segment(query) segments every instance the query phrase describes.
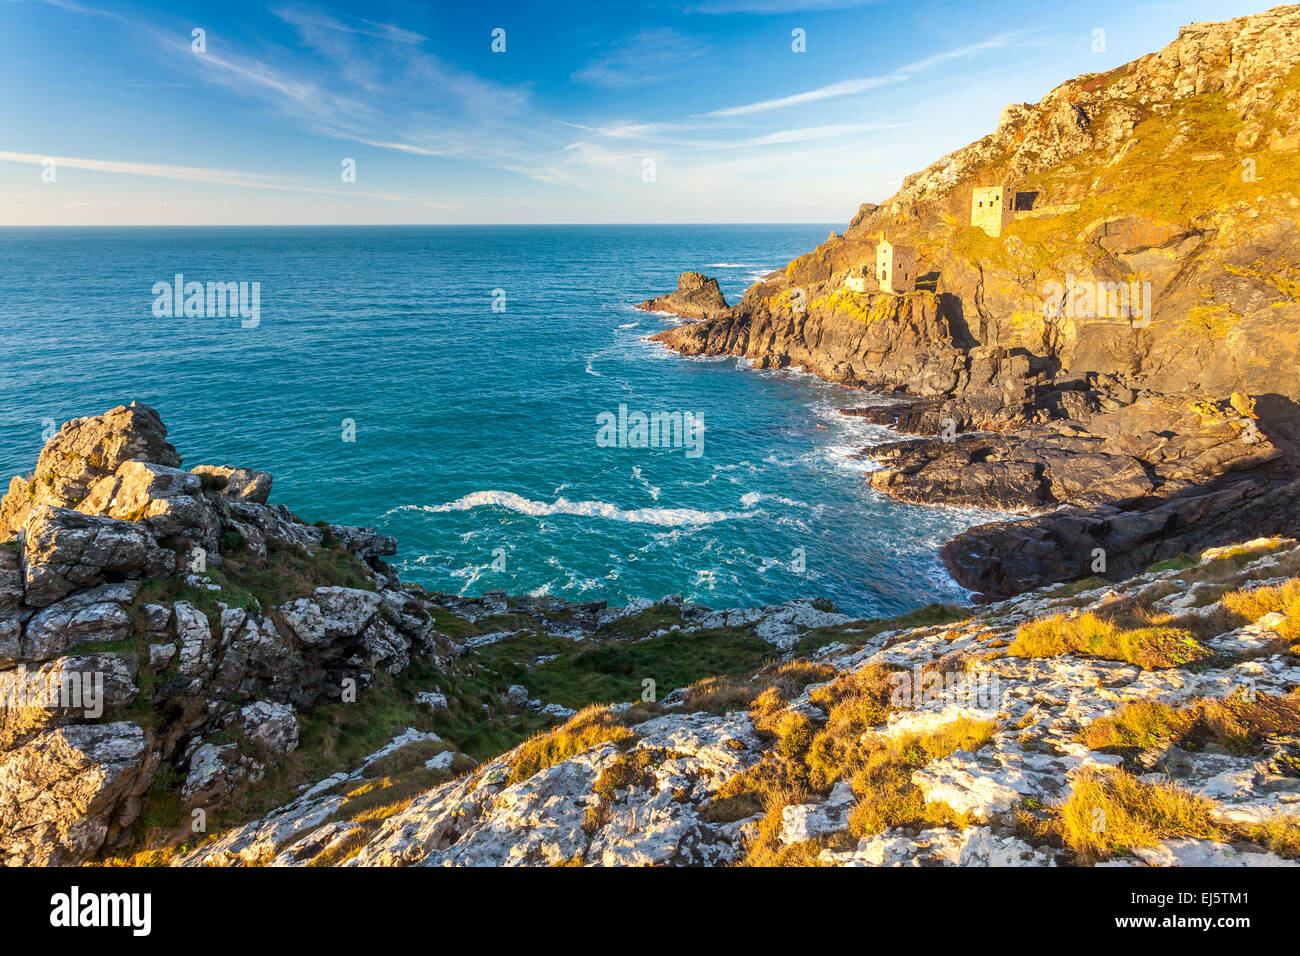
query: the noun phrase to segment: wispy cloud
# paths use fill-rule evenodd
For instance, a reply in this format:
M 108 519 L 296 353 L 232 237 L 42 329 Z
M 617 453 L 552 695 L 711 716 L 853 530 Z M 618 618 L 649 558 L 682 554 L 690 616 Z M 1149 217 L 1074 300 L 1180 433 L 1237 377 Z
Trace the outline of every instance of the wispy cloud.
M 390 23 L 381 23 L 355 17 L 340 18 L 320 10 L 301 6 L 288 6 L 275 9 L 274 14 L 286 22 L 302 28 L 312 27 L 380 39 L 397 43 L 418 44 L 426 42 L 428 38 L 421 34 Z
M 587 66 L 573 73 L 572 78 L 582 82 L 614 89 L 628 88 L 660 82 L 675 75 L 679 76 L 682 69 L 698 62 L 712 51 L 704 42 L 671 29 L 662 27 L 643 30 L 611 46 Z
M 53 162 L 55 168 L 79 169 L 91 171 L 204 184 L 311 194 L 331 195 L 343 198 L 359 196 L 393 202 L 417 204 L 434 208 L 455 208 L 453 204 L 442 203 L 422 198 L 393 193 L 356 191 L 349 189 L 319 187 L 290 183 L 260 174 L 231 170 L 77 157 L 51 156 L 0 150 L 0 161 L 37 165 Z
M 700 115 L 707 117 L 731 117 L 751 115 L 834 98 L 861 94 L 880 87 L 904 82 L 919 73 L 945 62 L 1010 45 L 1018 34 L 1006 33 L 985 40 L 940 53 L 909 64 L 883 75 L 846 80 L 799 93 L 711 111 Z
M 748 149 L 783 144 L 796 144 L 899 128 L 906 124 L 895 122 L 876 122 L 874 123 L 834 124 L 779 130 L 767 133 L 730 138 L 702 138 L 667 134 L 682 132 L 701 132 L 701 127 L 684 124 L 617 124 L 601 127 L 570 125 L 605 137 L 684 150 L 715 151 Z

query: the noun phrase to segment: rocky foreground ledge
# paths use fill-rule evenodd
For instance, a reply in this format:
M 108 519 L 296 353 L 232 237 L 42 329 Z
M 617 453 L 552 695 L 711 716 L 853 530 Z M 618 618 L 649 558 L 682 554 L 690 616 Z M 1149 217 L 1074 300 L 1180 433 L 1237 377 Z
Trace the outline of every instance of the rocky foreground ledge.
M 1300 851 L 1300 643 L 1300 549 L 1294 541 L 1263 540 L 1202 556 L 1194 565 L 1143 574 L 1125 583 L 1034 594 L 947 623 L 880 630 L 880 622 L 839 621 L 812 628 L 785 613 L 799 641 L 748 676 L 709 678 L 675 690 L 657 702 L 594 704 L 500 756 L 376 810 L 365 794 L 392 786 L 394 768 L 419 767 L 443 742 L 409 730 L 351 771 L 328 777 L 284 805 L 173 859 L 179 865 L 826 865 L 831 866 L 1292 865 Z M 683 608 L 673 631 L 703 645 L 723 638 L 705 628 L 724 622 Z M 489 608 L 467 601 L 454 610 L 468 622 Z M 533 649 L 526 640 L 507 654 L 525 658 Z M 771 618 L 754 611 L 730 626 Z M 631 647 L 658 639 L 630 638 Z
M 1095 578 L 976 609 L 933 606 L 892 620 L 854 620 L 819 602 L 715 611 L 672 596 L 619 608 L 547 598 L 457 597 L 402 583 L 383 559 L 397 543 L 368 529 L 303 521 L 270 501 L 270 474 L 219 465 L 183 470 L 156 412 L 134 404 L 67 424 L 0 505 L 10 531 L 0 554 L 0 856 L 7 864 L 330 865 L 1092 865 L 1292 865 L 1300 846 L 1300 544 L 1277 536 L 1170 561 L 1115 585 Z

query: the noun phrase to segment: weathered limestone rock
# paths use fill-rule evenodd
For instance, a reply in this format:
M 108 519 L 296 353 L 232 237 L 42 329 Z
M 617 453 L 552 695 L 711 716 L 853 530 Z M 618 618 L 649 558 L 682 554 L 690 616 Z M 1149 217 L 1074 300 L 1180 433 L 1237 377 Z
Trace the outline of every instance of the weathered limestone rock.
M 0 503 L 0 539 L 10 537 L 23 527 L 31 510 L 42 505 L 71 508 L 79 504 L 97 480 L 113 474 L 125 461 L 138 460 L 176 468 L 182 461 L 166 438 L 166 430 L 156 410 L 133 402 L 130 406 L 119 406 L 100 416 L 77 419 L 67 422 L 41 453 L 35 472 L 29 479 L 14 477 L 9 492 Z
M 45 607 L 77 589 L 94 587 L 105 582 L 132 579 L 152 579 L 165 576 L 175 570 L 175 554 L 159 546 L 150 532 L 135 523 L 88 515 L 62 508 L 41 505 L 32 511 L 23 531 L 23 569 L 26 603 L 33 607 Z
M 844 830 L 848 828 L 848 819 L 856 800 L 847 781 L 838 781 L 824 802 L 813 804 L 799 804 L 785 807 L 782 812 L 782 827 L 779 838 L 783 844 L 792 844 Z
M 102 653 L 62 657 L 31 669 L 23 665 L 0 672 L 0 748 L 11 748 L 21 738 L 57 723 L 99 719 L 107 712 L 128 706 L 135 700 L 138 690 L 136 682 L 138 663 L 134 655 L 125 653 Z
M 1271 852 L 1266 852 L 1253 847 L 1239 849 L 1226 844 L 1205 840 L 1183 838 L 1164 841 L 1155 847 L 1134 849 L 1134 855 L 1150 866 L 1173 867 L 1189 866 L 1194 867 L 1275 867 L 1300 865 L 1297 861 L 1284 859 Z
M 0 757 L 0 832 L 6 835 L 2 845 L 8 865 L 70 865 L 93 855 L 135 817 L 139 795 L 147 788 L 154 770 L 144 733 L 136 723 L 121 721 L 107 724 L 73 725 L 42 733 Z
M 330 525 L 330 532 L 342 542 L 345 548 L 367 563 L 397 553 L 397 540 L 392 536 L 380 534 L 369 528 L 344 525 Z
M 76 508 L 81 512 L 142 523 L 159 538 L 180 534 L 196 540 L 215 552 L 219 517 L 203 498 L 199 476 L 176 468 L 132 460 L 122 464 L 114 474 L 100 479 L 92 485 L 87 496 Z
M 234 468 L 226 466 L 200 465 L 190 470 L 196 475 L 214 477 L 225 482 L 224 486 L 219 488 L 226 496 L 240 499 L 256 504 L 267 505 L 274 480 L 269 473 L 250 469 Z
M 110 643 L 126 639 L 132 632 L 132 618 L 125 606 L 134 598 L 139 586 L 135 581 L 104 585 L 77 592 L 38 611 L 28 619 L 21 637 L 10 642 L 0 641 L 0 667 L 18 663 L 44 661 L 84 644 L 92 643 Z
M 959 832 L 945 829 L 927 829 L 915 837 L 893 830 L 863 838 L 854 850 L 846 852 L 822 851 L 820 862 L 842 866 L 1052 866 L 1054 862 L 1049 854 L 1033 847 L 1009 833 L 997 834 L 988 827 L 971 827 Z

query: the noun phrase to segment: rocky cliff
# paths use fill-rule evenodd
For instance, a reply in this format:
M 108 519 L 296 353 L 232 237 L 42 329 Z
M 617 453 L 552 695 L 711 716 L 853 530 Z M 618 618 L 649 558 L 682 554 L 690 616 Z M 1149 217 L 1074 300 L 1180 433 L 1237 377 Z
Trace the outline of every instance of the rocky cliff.
M 192 822 L 205 826 L 299 745 L 301 716 L 324 704 L 361 696 L 378 675 L 395 675 L 407 669 L 412 653 L 433 653 L 432 620 L 380 558 L 395 551 L 395 540 L 357 527 L 305 523 L 282 506 L 268 504 L 273 479 L 265 472 L 205 465 L 185 472 L 155 410 L 135 404 L 69 423 L 45 446 L 33 475 L 15 479 L 0 506 L 7 541 L 0 546 L 0 856 L 8 863 L 64 864 L 83 860 L 134 839 L 143 814 L 156 839 L 189 834 Z
M 1164 49 L 1111 71 L 1066 81 L 1037 103 L 1007 106 L 994 132 L 907 178 L 893 198 L 863 207 L 845 230 L 749 289 L 740 302 L 655 337 L 683 354 L 738 354 L 762 368 L 799 367 L 836 382 L 908 400 L 868 413 L 907 432 L 941 437 L 870 450 L 888 469 L 872 479 L 878 490 L 907 500 L 1039 512 L 1075 507 L 1074 518 L 1045 518 L 982 529 L 946 552 L 958 581 L 992 598 L 1086 573 L 1096 547 L 1111 551 L 1116 572 L 1129 573 L 1155 558 L 1268 530 L 1220 520 L 1218 538 L 1186 530 L 1220 509 L 1209 501 L 1261 503 L 1299 475 L 1296 440 L 1300 432 L 1300 244 L 1296 224 L 1300 201 L 1300 7 L 1284 6 L 1256 16 L 1188 26 Z M 917 290 L 900 295 L 874 292 L 875 247 L 882 237 L 917 250 Z M 997 237 L 972 224 L 973 191 L 1002 184 L 1014 194 L 1014 209 Z M 1123 555 L 1124 542 L 1141 538 L 1140 554 Z M 863 293 L 846 286 L 849 276 L 866 276 Z M 1199 414 L 1212 405 L 1227 413 Z

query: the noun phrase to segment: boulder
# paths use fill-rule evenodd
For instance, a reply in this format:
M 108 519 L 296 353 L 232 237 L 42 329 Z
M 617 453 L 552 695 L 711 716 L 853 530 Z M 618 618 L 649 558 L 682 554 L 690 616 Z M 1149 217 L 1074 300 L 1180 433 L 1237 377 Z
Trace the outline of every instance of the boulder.
M 134 460 L 123 463 L 114 474 L 100 479 L 92 485 L 87 496 L 76 508 L 79 512 L 142 523 L 158 537 L 181 535 L 195 539 L 215 552 L 219 517 L 204 499 L 199 476 L 176 468 Z
M 268 504 L 273 480 L 271 474 L 263 471 L 225 466 L 201 465 L 190 470 L 201 477 L 210 476 L 205 482 L 205 487 L 215 487 L 229 497 L 236 498 L 256 504 Z
M 31 510 L 42 505 L 71 508 L 79 504 L 97 480 L 114 474 L 125 461 L 138 460 L 178 468 L 182 461 L 166 437 L 166 429 L 155 409 L 134 402 L 128 406 L 119 406 L 102 415 L 68 421 L 42 451 L 34 473 L 28 478 L 14 477 L 9 492 L 0 503 L 0 539 L 11 537 L 24 526 Z
M 140 525 L 127 521 L 88 515 L 64 508 L 42 505 L 32 510 L 22 532 L 25 601 L 31 607 L 45 607 L 77 589 L 94 587 L 105 582 L 165 577 L 176 569 L 176 554 L 158 545 L 152 533 Z
M 126 607 L 138 591 L 138 585 L 133 581 L 118 584 L 104 585 L 75 593 L 40 610 L 29 618 L 19 640 L 0 641 L 0 667 L 26 662 L 46 661 L 79 646 L 91 643 L 109 643 L 124 640 L 132 634 L 133 620 Z
M 70 725 L 42 733 L 0 756 L 0 834 L 6 835 L 0 846 L 8 865 L 61 866 L 75 864 L 95 854 L 134 820 L 139 811 L 139 798 L 151 781 L 155 762 L 149 759 L 147 739 L 140 726 L 127 720 L 110 723 Z

